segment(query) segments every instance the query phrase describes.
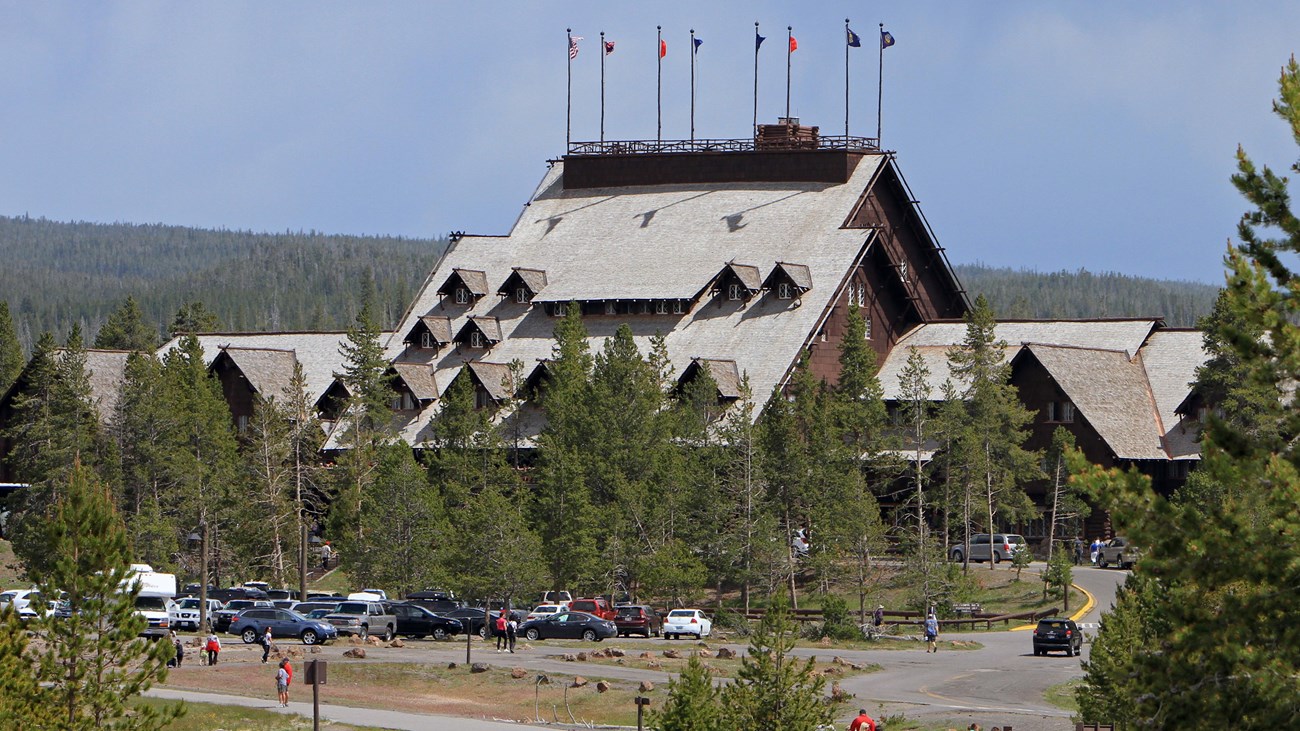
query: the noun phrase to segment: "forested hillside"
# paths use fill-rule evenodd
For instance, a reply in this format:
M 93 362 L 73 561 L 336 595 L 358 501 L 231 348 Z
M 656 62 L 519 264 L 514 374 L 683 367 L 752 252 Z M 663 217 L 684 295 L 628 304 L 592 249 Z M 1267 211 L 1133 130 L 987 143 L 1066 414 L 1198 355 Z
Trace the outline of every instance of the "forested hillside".
M 1193 327 L 1198 318 L 1210 313 L 1219 290 L 1217 286 L 1199 282 L 1165 280 L 1112 273 L 1093 273 L 1085 270 L 1044 273 L 966 264 L 955 266 L 957 276 L 972 298 L 983 293 L 1000 319 L 1056 319 L 1140 316 L 1163 316 L 1170 327 Z
M 315 232 L 258 233 L 158 225 L 63 223 L 43 219 L 0 217 L 0 299 L 8 302 L 22 344 L 27 351 L 43 331 L 52 331 L 60 340 L 78 322 L 90 343 L 106 318 L 129 295 L 134 296 L 146 321 L 165 327 L 184 303 L 197 300 L 216 315 L 223 330 L 260 330 L 342 329 L 355 319 L 366 280 L 372 281 L 383 326 L 393 325 L 447 243 L 443 240 L 326 235 Z
M 381 325 L 392 327 L 446 245 L 446 240 L 327 235 L 315 232 L 259 233 L 160 225 L 65 223 L 42 219 L 0 217 L 0 301 L 8 302 L 21 343 L 27 352 L 42 332 L 49 330 L 61 341 L 74 323 L 79 323 L 87 342 L 92 342 L 105 320 L 130 294 L 138 302 L 143 318 L 163 331 L 184 303 L 198 301 L 218 317 L 222 330 L 313 330 L 346 328 L 357 313 L 366 281 L 373 283 Z M 957 275 L 972 297 L 983 292 L 1001 318 L 1071 318 L 1161 315 L 1173 326 L 1191 326 L 1211 309 L 1217 290 L 1213 285 L 1083 271 L 1046 273 L 958 264 Z

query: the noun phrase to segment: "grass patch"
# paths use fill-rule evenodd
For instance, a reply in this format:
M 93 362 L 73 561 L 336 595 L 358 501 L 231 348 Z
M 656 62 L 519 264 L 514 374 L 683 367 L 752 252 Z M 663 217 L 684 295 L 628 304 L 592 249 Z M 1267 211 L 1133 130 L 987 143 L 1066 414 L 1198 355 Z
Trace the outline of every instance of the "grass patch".
M 1077 713 L 1079 709 L 1076 698 L 1075 691 L 1083 685 L 1082 679 L 1075 679 L 1067 682 L 1049 687 L 1044 694 L 1044 699 L 1049 703 L 1059 708 Z
M 635 669 L 678 674 L 684 670 L 694 650 L 678 648 L 681 658 L 668 658 L 659 653 L 639 648 L 637 652 L 630 652 L 623 658 L 591 657 L 585 662 L 590 665 L 627 667 Z M 820 655 L 815 665 L 817 671 L 827 676 L 830 680 L 879 671 L 881 666 L 871 663 L 859 663 L 824 661 Z M 710 656 L 700 658 L 716 677 L 727 678 L 735 677 L 742 664 L 739 657 L 726 659 L 718 658 L 710 652 Z M 643 655 L 653 655 L 653 657 L 643 657 Z M 802 657 L 795 660 L 802 662 Z
M 336 568 L 315 582 L 309 582 L 308 591 L 335 592 L 345 596 L 353 591 L 351 576 L 341 569 Z
M 182 716 L 165 727 L 166 731 L 211 731 L 216 728 L 225 731 L 306 731 L 313 728 L 313 720 L 307 716 L 281 714 L 266 710 L 249 708 L 239 706 L 190 702 L 184 704 L 186 711 Z M 326 731 L 379 731 L 378 727 L 363 727 L 321 720 L 320 728 Z M 137 698 L 132 705 L 161 708 L 174 705 L 176 701 L 153 698 Z

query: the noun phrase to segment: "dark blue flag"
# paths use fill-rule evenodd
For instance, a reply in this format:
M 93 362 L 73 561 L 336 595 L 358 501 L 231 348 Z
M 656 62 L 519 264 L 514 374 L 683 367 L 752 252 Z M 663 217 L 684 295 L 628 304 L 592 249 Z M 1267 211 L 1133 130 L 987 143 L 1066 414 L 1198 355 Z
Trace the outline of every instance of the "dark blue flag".
M 766 38 L 756 33 L 756 51 L 758 51 L 762 43 Z
M 891 33 L 887 31 L 881 31 L 881 48 L 883 49 L 895 45 L 895 40 Z
M 846 27 L 847 37 L 847 45 L 851 47 L 861 47 L 860 37 L 850 29 Z
M 698 49 L 702 43 L 702 39 L 698 38 L 693 38 L 694 46 L 694 50 L 698 53 Z

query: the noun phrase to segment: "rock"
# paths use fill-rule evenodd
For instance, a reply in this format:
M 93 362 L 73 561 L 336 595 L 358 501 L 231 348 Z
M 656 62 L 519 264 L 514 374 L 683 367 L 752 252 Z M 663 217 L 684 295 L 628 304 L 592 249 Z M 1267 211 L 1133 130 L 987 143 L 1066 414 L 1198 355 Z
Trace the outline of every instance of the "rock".
M 697 646 L 705 649 L 709 649 L 709 645 L 706 642 L 702 641 L 698 641 Z
M 676 650 L 671 649 L 663 651 L 663 657 L 667 659 L 681 659 L 681 654 Z
M 706 649 L 700 649 L 697 653 L 698 656 L 702 658 L 708 658 L 713 657 L 713 653 L 709 649 L 705 648 Z
M 829 666 L 822 670 L 822 675 L 838 675 L 843 673 L 843 669 L 838 666 Z
M 365 638 L 365 643 L 371 646 L 378 647 L 382 645 L 382 640 L 378 637 L 372 635 Z
M 360 646 L 364 644 L 363 640 L 359 637 L 355 635 L 348 636 L 347 642 L 349 645 L 356 646 Z
M 657 669 L 661 668 L 661 663 L 655 660 L 648 660 L 646 667 L 650 669 Z
M 732 659 L 736 657 L 738 653 L 728 648 L 724 647 L 717 650 L 717 659 Z
M 405 646 L 403 640 L 399 638 L 395 638 L 390 642 L 388 646 L 394 648 L 402 648 Z
M 614 662 L 618 665 L 625 665 L 625 659 L 623 658 L 616 658 Z
M 607 682 L 602 680 L 597 682 L 595 686 L 596 690 L 600 693 L 604 693 L 610 689 L 610 684 Z
M 470 673 L 482 673 L 487 672 L 490 668 L 489 664 L 482 662 L 476 662 L 471 665 Z
M 639 692 L 644 693 L 652 692 L 655 686 L 653 682 L 646 680 L 640 682 L 639 688 Z
M 855 671 L 860 671 L 864 669 L 864 665 L 857 663 L 850 662 L 848 665 L 849 668 Z
M 528 671 L 521 667 L 515 667 L 511 669 L 511 677 L 514 679 L 523 679 L 528 675 Z
M 287 652 L 287 656 L 291 659 L 297 660 L 303 658 L 303 652 L 300 648 L 294 647 L 290 647 Z
M 563 660 L 567 662 L 573 662 L 577 661 L 577 656 L 571 653 L 567 653 L 562 656 Z
M 831 687 L 830 696 L 833 702 L 839 703 L 846 702 L 854 697 L 854 695 L 843 690 L 838 682 L 833 682 Z
M 835 665 L 845 665 L 847 662 L 838 656 L 836 656 L 832 659 L 831 663 Z
M 588 660 L 588 654 L 585 652 L 579 652 L 576 656 L 577 661 L 582 661 L 584 662 Z
M 309 648 L 309 652 L 312 654 L 321 654 L 322 650 L 319 645 L 314 645 Z
M 830 647 L 832 644 L 832 639 L 828 636 L 824 636 L 818 641 L 818 645 L 822 647 Z
M 606 657 L 623 657 L 627 654 L 623 649 L 614 647 L 610 647 L 605 650 Z
M 655 653 L 650 651 L 646 651 L 639 654 L 638 658 L 644 660 L 650 660 L 656 657 Z
M 457 663 L 453 661 L 454 662 L 449 662 L 447 668 L 450 669 L 455 669 L 459 666 L 458 665 Z
M 359 659 L 364 659 L 366 656 L 366 649 L 359 647 L 354 647 L 344 652 L 343 655 L 345 657 Z
M 571 687 L 579 688 L 588 685 L 589 681 L 585 677 L 579 676 L 575 676 L 572 682 Z

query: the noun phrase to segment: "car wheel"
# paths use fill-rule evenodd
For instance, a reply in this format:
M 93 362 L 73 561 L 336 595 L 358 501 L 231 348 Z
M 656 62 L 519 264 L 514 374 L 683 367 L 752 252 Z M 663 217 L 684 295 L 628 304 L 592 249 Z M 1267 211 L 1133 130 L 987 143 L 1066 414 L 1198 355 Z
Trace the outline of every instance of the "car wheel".
M 368 626 L 363 625 L 359 628 L 357 636 L 363 641 L 367 639 L 369 635 Z
M 442 640 L 447 638 L 447 631 L 443 628 L 439 627 L 434 629 L 432 637 L 436 640 Z
M 529 628 L 525 633 L 526 638 L 531 641 L 537 641 L 540 635 L 536 628 Z
M 586 629 L 582 635 L 582 639 L 589 642 L 594 641 L 598 638 L 595 631 L 590 629 Z
M 1103 557 L 1099 557 L 1098 563 L 1099 567 L 1105 569 L 1109 567 L 1108 561 Z
M 256 631 L 252 626 L 244 629 L 241 635 L 242 639 L 245 644 L 253 644 L 259 638 Z
M 1067 657 L 1073 657 L 1075 653 L 1074 648 L 1068 644 L 1065 649 L 1065 653 Z
M 992 554 L 992 564 L 996 565 L 1001 562 L 1002 558 L 1000 553 L 995 550 Z
M 487 634 L 487 630 L 486 625 L 479 628 L 478 634 L 482 639 L 486 639 L 488 635 Z
M 962 563 L 964 558 L 963 552 L 959 550 L 954 550 L 951 554 L 951 558 L 952 562 L 958 563 Z
M 382 638 L 384 642 L 391 642 L 394 636 L 393 628 L 389 627 L 386 627 L 383 634 Z
M 301 638 L 304 645 L 315 645 L 318 641 L 318 637 L 315 630 L 308 629 L 303 631 Z

